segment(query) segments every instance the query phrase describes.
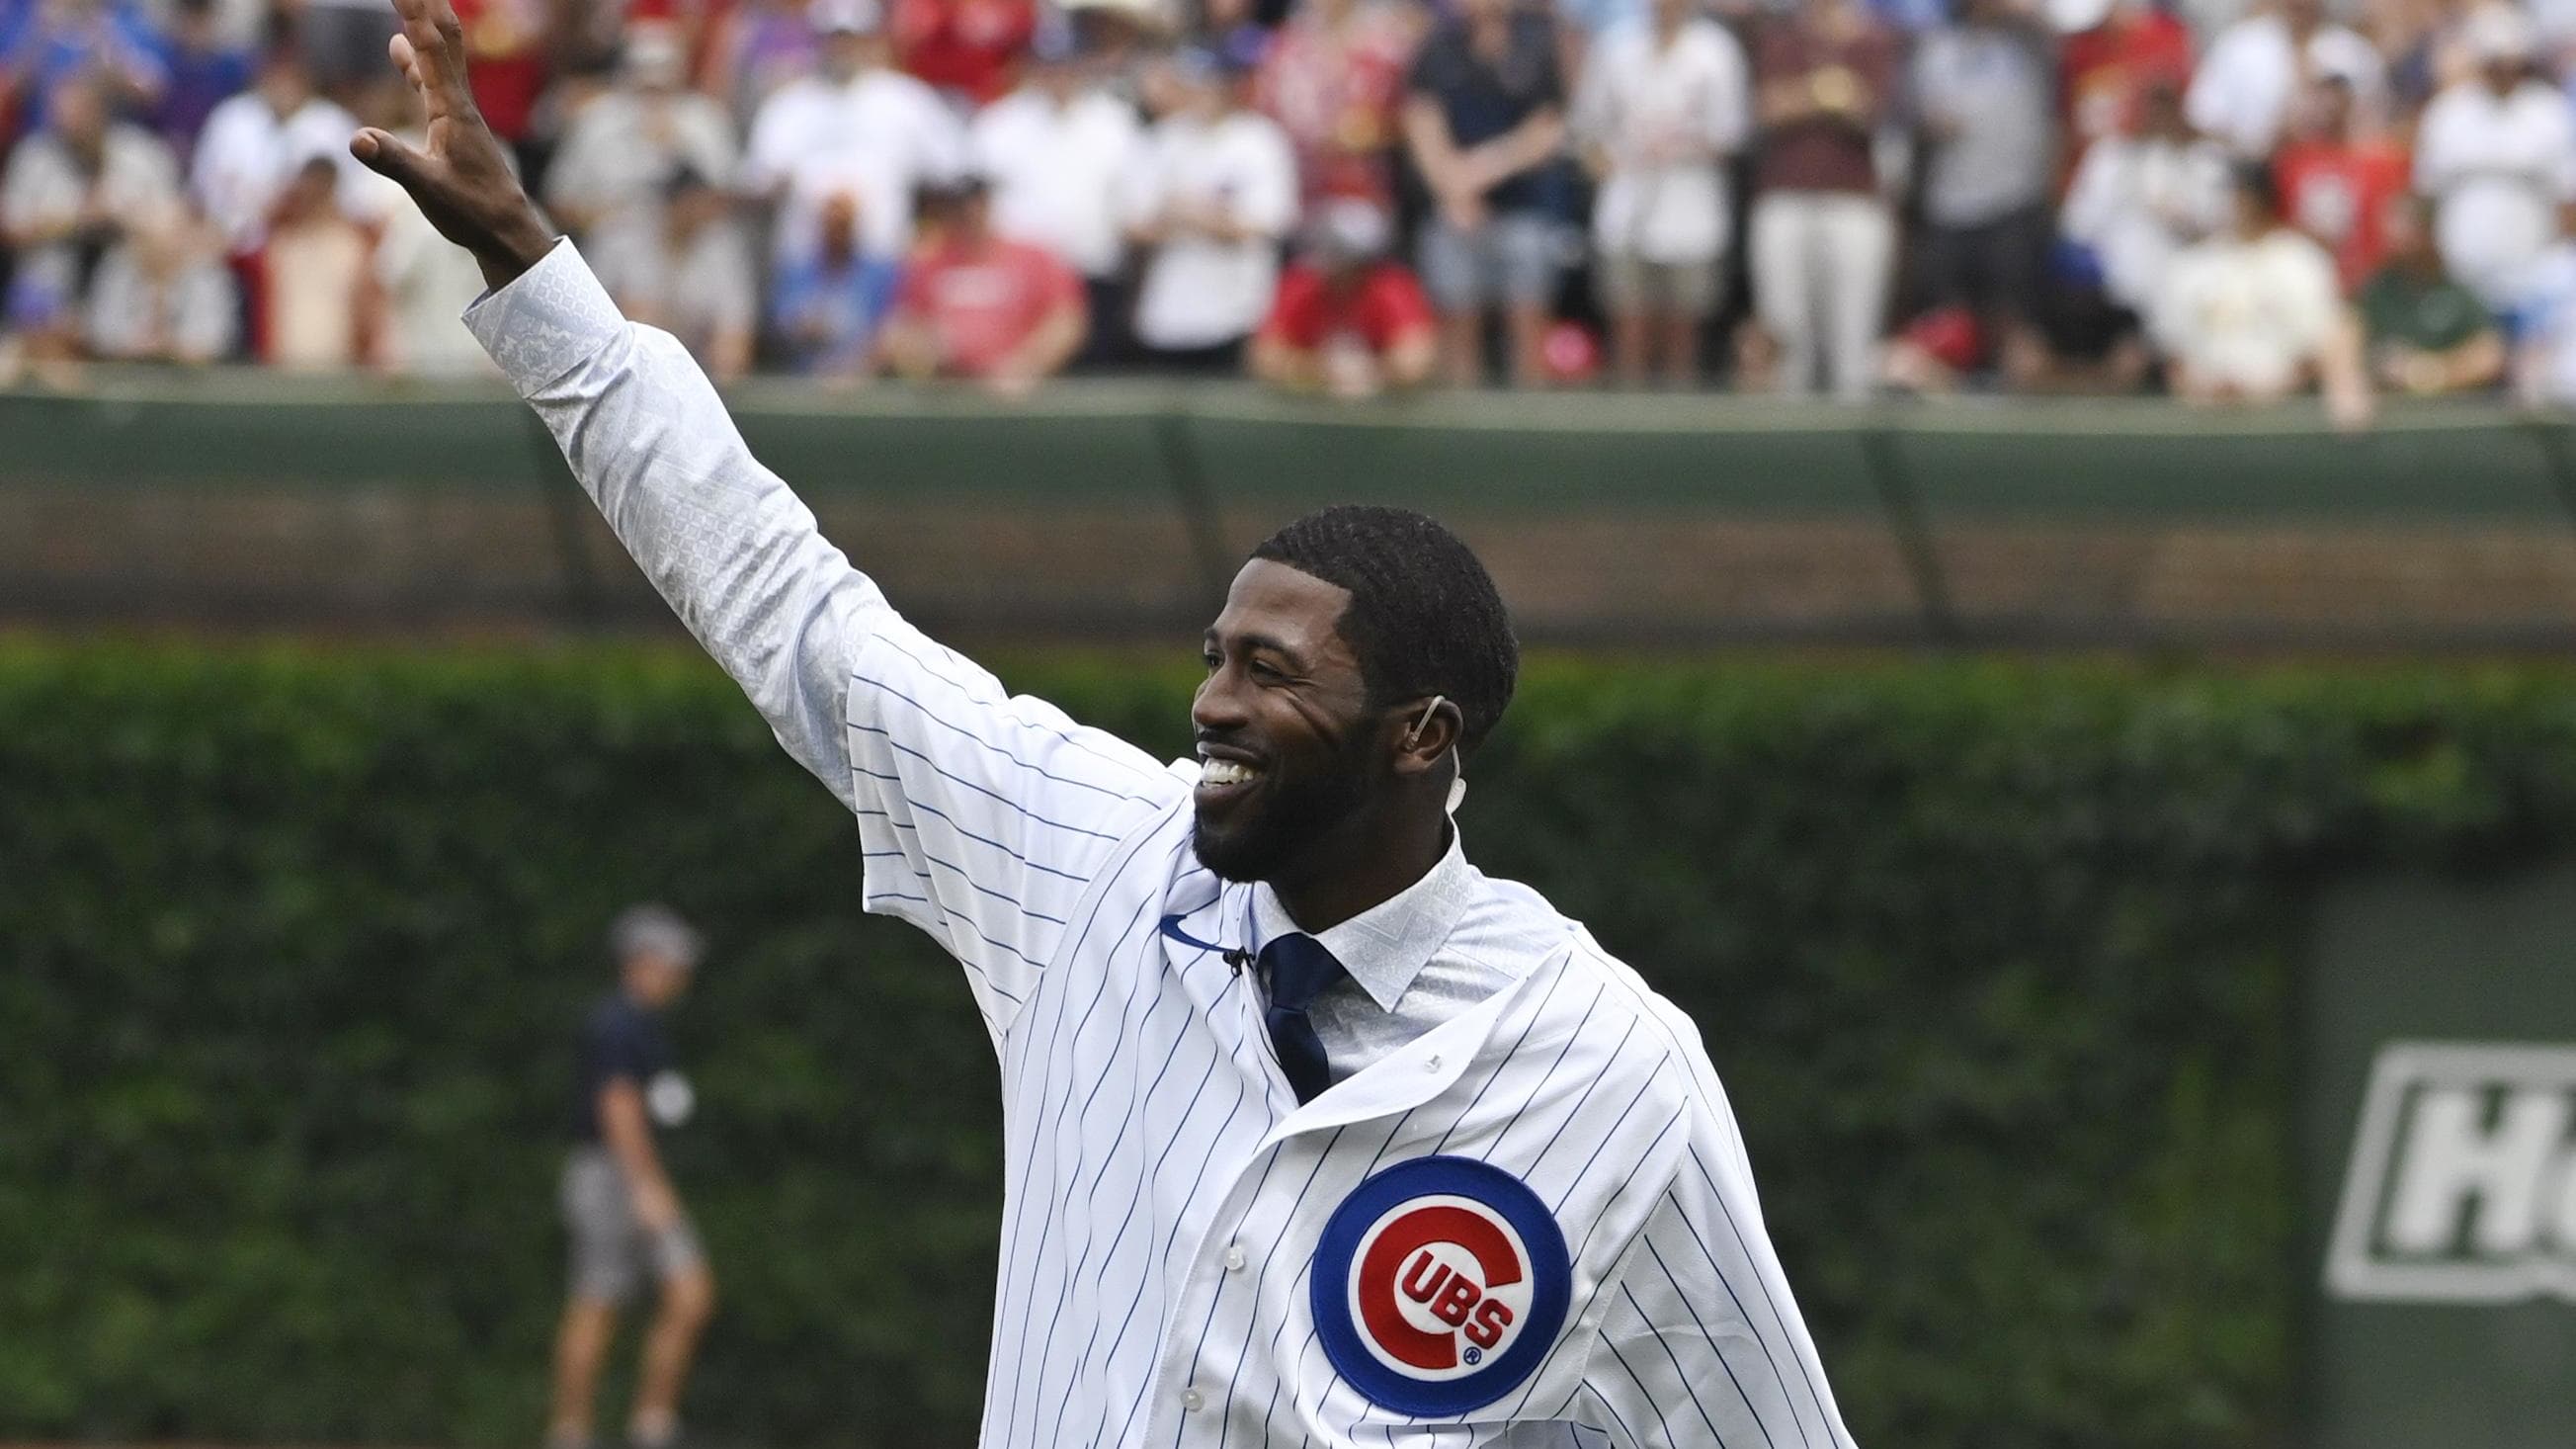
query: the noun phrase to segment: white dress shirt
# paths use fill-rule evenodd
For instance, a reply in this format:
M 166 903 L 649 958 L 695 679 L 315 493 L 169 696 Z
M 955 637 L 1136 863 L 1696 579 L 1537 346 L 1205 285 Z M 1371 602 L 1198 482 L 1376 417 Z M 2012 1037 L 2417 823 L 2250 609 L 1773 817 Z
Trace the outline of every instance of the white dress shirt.
M 764 102 L 752 126 L 740 181 L 745 191 L 780 198 L 772 241 L 782 264 L 810 256 L 819 245 L 821 205 L 835 193 L 851 193 L 858 200 L 861 247 L 873 256 L 903 257 L 912 238 L 914 190 L 923 183 L 957 174 L 966 159 L 964 134 L 954 115 L 931 88 L 912 76 L 886 69 L 870 69 L 844 84 L 809 76 L 783 86 Z
M 1085 90 L 1063 105 L 1035 86 L 1020 89 L 986 107 L 973 121 L 970 142 L 977 166 L 992 181 L 991 220 L 998 234 L 1048 250 L 1091 279 L 1116 277 L 1126 254 L 1116 199 L 1122 179 L 1142 161 L 1142 128 L 1130 106 L 1100 91 Z
M 2522 273 L 2557 234 L 2557 205 L 2576 194 L 2576 125 L 2571 125 L 2568 97 L 2554 87 L 2529 79 L 2501 98 L 2477 79 L 2446 87 L 2425 110 L 2416 138 L 2415 188 L 2435 201 L 2435 240 L 2449 273 L 2499 312 L 2511 304 Z
M 1623 23 L 1598 41 L 1587 58 L 1571 119 L 1578 136 L 1606 153 L 1610 166 L 1596 197 L 1593 222 L 1596 242 L 1604 251 L 1668 265 L 1712 262 L 1723 250 L 1729 215 L 1723 160 L 1742 146 L 1750 124 L 1748 66 L 1740 43 L 1714 20 L 1698 18 L 1685 22 L 1669 45 L 1660 43 L 1651 22 Z M 1667 158 L 1684 148 L 1695 153 L 1678 162 Z
M 1183 114 L 1165 119 L 1149 132 L 1142 163 L 1129 171 L 1122 209 L 1128 222 L 1143 225 L 1178 200 L 1220 204 L 1253 235 L 1235 242 L 1193 236 L 1171 239 L 1154 248 L 1142 279 L 1136 319 L 1137 336 L 1150 347 L 1172 349 L 1208 347 L 1247 337 L 1267 315 L 1276 286 L 1279 243 L 1297 219 L 1298 179 L 1290 143 L 1275 122 L 1257 113 L 1237 110 L 1209 123 Z
M 2220 33 L 2204 55 L 2186 96 L 2186 115 L 2195 128 L 2227 145 L 2238 156 L 2251 159 L 2269 156 L 2281 136 L 2298 95 L 2303 61 L 2307 73 L 2340 75 L 2352 83 L 2355 103 L 2367 116 L 2380 110 L 2385 88 L 2385 66 L 2375 47 L 2355 32 L 2336 25 L 2322 26 L 2310 35 L 2302 56 L 2285 21 L 2276 14 L 2262 14 L 2238 22 Z
M 643 571 L 772 725 L 779 741 L 856 816 L 866 909 L 915 924 L 957 958 L 993 1041 L 1004 1089 L 1005 1200 L 983 1446 L 1796 1444 L 1831 1449 L 1850 1443 L 1765 1230 L 1738 1128 L 1692 1024 L 1532 891 L 1444 861 L 1413 902 L 1336 938 L 1378 990 L 1427 946 L 1413 986 L 1429 1027 L 1301 1105 L 1270 1047 L 1257 977 L 1226 962 L 1259 892 L 1213 878 L 1191 852 L 1193 761 L 1167 766 L 1026 696 L 911 627 L 747 449 L 705 377 L 667 333 L 624 323 L 568 243 L 476 306 L 467 321 L 554 434 L 576 474 Z M 1422 992 L 1432 973 L 1503 983 L 1469 1003 Z

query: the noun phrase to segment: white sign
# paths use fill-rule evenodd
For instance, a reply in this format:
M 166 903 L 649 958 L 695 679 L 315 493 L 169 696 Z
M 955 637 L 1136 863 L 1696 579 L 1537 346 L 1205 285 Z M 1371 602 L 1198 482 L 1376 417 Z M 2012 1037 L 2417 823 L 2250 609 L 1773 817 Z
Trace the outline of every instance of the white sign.
M 2576 1303 L 2576 1046 L 2393 1042 L 2380 1050 L 2372 1070 L 2328 1254 L 2326 1288 L 2337 1298 L 2492 1305 L 2553 1294 Z

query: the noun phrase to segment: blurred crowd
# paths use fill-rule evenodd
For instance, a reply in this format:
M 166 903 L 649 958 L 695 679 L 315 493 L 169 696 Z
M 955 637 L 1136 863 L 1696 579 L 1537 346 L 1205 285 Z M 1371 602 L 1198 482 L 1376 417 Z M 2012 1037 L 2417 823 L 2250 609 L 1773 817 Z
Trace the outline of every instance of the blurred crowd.
M 457 0 L 479 105 L 539 197 L 630 314 L 674 331 L 721 381 L 758 368 L 849 386 L 879 376 L 964 378 L 1012 394 L 1066 370 L 1235 375 L 1344 396 L 1442 384 L 1712 386 L 1858 399 L 1891 391 L 2155 391 L 2214 404 L 2318 392 L 2348 422 L 2383 395 L 2510 391 L 2533 403 L 2576 403 L 2576 0 L 2170 0 L 1579 0 L 982 0 Z M 85 358 L 454 375 L 485 365 L 456 318 L 481 289 L 477 269 L 345 149 L 360 122 L 416 132 L 416 104 L 383 59 L 397 22 L 386 0 L 0 0 L 0 372 L 74 381 Z

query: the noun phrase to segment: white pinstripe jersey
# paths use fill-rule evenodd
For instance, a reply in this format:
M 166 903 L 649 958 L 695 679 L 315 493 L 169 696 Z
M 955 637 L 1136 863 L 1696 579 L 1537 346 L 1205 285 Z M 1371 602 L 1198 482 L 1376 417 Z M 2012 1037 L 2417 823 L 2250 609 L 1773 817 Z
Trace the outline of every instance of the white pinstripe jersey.
M 771 722 L 784 746 L 852 809 L 860 825 L 867 907 L 917 924 L 960 960 L 997 1051 L 1005 1087 L 1006 1201 L 982 1444 L 994 1446 L 1662 1444 L 1827 1449 L 1850 1442 L 1766 1234 L 1732 1113 L 1691 1023 L 1530 890 L 1471 873 L 1458 918 L 1434 958 L 1493 969 L 1508 983 L 1300 1106 L 1272 1056 L 1255 984 L 1204 943 L 1241 944 L 1252 901 L 1199 868 L 1190 849 L 1189 764 L 1166 767 L 1036 700 L 1009 697 L 988 674 L 912 629 L 817 530 L 809 510 L 752 458 L 701 374 L 669 336 L 623 322 L 568 243 L 468 314 L 468 322 L 551 427 L 584 485 L 666 599 Z

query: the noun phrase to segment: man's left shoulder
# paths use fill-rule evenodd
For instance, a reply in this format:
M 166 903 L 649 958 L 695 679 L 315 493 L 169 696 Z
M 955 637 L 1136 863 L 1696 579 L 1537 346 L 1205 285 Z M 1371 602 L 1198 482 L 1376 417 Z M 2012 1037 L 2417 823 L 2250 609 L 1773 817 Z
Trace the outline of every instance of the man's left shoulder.
M 1452 935 L 1451 950 L 1488 962 L 1526 984 L 1513 1056 L 1526 1058 L 1542 1051 L 1561 1060 L 1550 1077 L 1579 1085 L 1598 1082 L 1597 1091 L 1625 1090 L 1677 1102 L 1697 1094 L 1708 1069 L 1698 1032 L 1688 1016 L 1651 988 L 1637 972 L 1597 941 L 1582 923 L 1563 914 L 1533 889 L 1516 881 L 1479 875 L 1476 894 Z

